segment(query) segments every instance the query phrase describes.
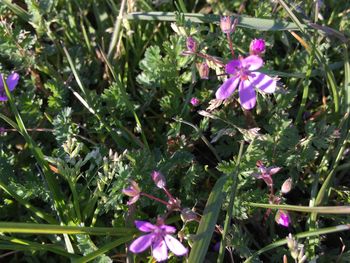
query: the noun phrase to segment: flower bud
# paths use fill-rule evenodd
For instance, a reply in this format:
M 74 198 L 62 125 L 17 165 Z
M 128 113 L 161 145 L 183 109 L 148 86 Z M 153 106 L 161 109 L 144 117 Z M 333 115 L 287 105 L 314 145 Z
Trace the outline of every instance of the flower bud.
M 181 215 L 180 215 L 183 222 L 195 221 L 198 217 L 194 211 L 189 208 L 183 208 L 181 211 Z
M 193 53 L 195 53 L 197 50 L 197 43 L 192 37 L 188 37 L 186 41 L 187 50 Z
M 129 205 L 134 204 L 140 197 L 141 190 L 138 185 L 135 181 L 131 180 L 130 183 L 129 187 L 122 190 L 123 194 L 124 194 L 130 197 L 129 201 L 126 203 Z
M 200 102 L 200 100 L 198 98 L 194 97 L 192 97 L 190 101 L 190 103 L 194 106 L 198 106 Z
M 263 53 L 265 52 L 265 41 L 262 39 L 255 39 L 251 41 L 249 51 L 250 49 L 250 55 L 255 55 L 259 56 Z
M 220 19 L 220 27 L 223 33 L 228 34 L 230 34 L 232 31 L 232 20 L 230 16 L 222 16 Z
M 163 189 L 166 185 L 165 177 L 158 171 L 153 171 L 151 174 L 152 179 L 158 188 L 159 188 Z
M 290 223 L 291 220 L 289 215 L 287 211 L 282 210 L 278 210 L 276 214 L 275 219 L 276 223 L 277 223 L 285 227 L 288 227 Z
M 281 189 L 281 193 L 283 194 L 287 194 L 292 188 L 292 180 L 293 179 L 289 178 L 282 184 Z
M 205 62 L 201 62 L 203 63 L 198 63 L 196 64 L 197 68 L 198 71 L 201 79 L 209 79 L 209 67 L 207 63 Z

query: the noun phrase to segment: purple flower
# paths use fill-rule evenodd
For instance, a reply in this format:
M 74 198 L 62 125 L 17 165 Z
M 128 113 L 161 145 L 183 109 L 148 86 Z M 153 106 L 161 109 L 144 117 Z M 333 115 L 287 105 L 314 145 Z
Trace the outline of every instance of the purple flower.
M 134 204 L 140 197 L 141 190 L 140 189 L 138 185 L 135 181 L 131 180 L 130 185 L 128 188 L 122 190 L 123 194 L 127 195 L 127 196 L 131 197 L 127 203 L 129 205 Z
M 223 16 L 221 17 L 220 18 L 220 27 L 223 33 L 228 34 L 230 34 L 232 31 L 232 20 L 230 16 Z
M 195 40 L 191 37 L 188 37 L 186 41 L 187 51 L 192 52 L 190 53 L 195 53 L 197 50 L 197 44 Z
M 168 248 L 177 256 L 182 256 L 187 253 L 187 249 L 177 239 L 170 235 L 176 232 L 176 228 L 164 224 L 163 220 L 158 220 L 156 226 L 150 223 L 145 221 L 140 221 L 136 220 L 135 223 L 136 226 L 139 230 L 148 234 L 139 237 L 133 241 L 129 248 L 131 252 L 136 253 L 140 253 L 144 251 L 151 246 L 153 256 L 158 262 L 167 260 L 168 256 Z
M 164 176 L 158 171 L 153 171 L 151 174 L 152 179 L 158 188 L 164 189 L 162 188 L 166 187 L 166 181 Z
M 271 188 L 273 185 L 273 180 L 271 176 L 279 172 L 282 169 L 279 167 L 265 167 L 261 161 L 257 161 L 257 167 L 259 168 L 260 172 L 260 174 L 255 174 L 257 173 L 251 174 L 255 177 L 259 179 L 263 179 L 266 184 Z
M 243 107 L 248 110 L 252 109 L 256 103 L 256 98 L 255 87 L 267 93 L 273 93 L 276 88 L 276 80 L 262 73 L 254 72 L 263 65 L 263 61 L 260 57 L 253 55 L 244 58 L 240 57 L 240 58 L 236 60 L 232 60 L 227 63 L 225 69 L 226 73 L 233 75 L 225 81 L 219 88 L 216 93 L 216 99 L 225 99 L 231 96 L 239 84 L 239 92 L 240 102 Z
M 251 41 L 249 51 L 250 49 L 250 55 L 254 55 L 261 56 L 259 55 L 265 52 L 265 41 L 262 39 L 255 39 Z
M 282 210 L 278 210 L 276 214 L 275 219 L 276 223 L 277 223 L 285 227 L 288 227 L 291 222 L 290 216 L 289 215 L 287 211 Z
M 194 106 L 198 106 L 200 102 L 200 100 L 198 98 L 194 97 L 192 97 L 190 101 L 190 103 Z
M 19 79 L 19 74 L 15 73 L 13 73 L 9 75 L 6 81 L 6 83 L 9 89 L 9 91 L 13 91 L 16 86 L 17 86 Z M 6 94 L 4 86 L 1 80 L 2 78 L 0 80 L 0 101 L 7 101 L 8 99 L 7 95 Z

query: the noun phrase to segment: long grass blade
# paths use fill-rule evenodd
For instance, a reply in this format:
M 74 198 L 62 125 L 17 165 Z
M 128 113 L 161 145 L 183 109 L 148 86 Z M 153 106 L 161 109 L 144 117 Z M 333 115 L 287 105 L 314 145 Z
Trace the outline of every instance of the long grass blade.
M 201 263 L 203 262 L 208 249 L 211 238 L 214 231 L 223 200 L 223 188 L 229 176 L 224 176 L 218 179 L 211 192 L 208 199 L 196 234 L 195 241 L 192 247 L 189 257 L 188 262 L 193 263 Z

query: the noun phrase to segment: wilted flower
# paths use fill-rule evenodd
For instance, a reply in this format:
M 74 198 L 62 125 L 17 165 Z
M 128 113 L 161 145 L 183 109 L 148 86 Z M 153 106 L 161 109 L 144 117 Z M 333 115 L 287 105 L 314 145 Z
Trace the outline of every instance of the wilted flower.
M 135 181 L 131 180 L 130 182 L 130 186 L 127 188 L 122 190 L 123 193 L 128 196 L 131 197 L 127 203 L 129 205 L 134 204 L 140 197 L 140 195 L 141 191 L 138 185 Z
M 9 75 L 6 81 L 6 83 L 8 87 L 9 91 L 13 91 L 16 86 L 17 86 L 19 79 L 19 74 L 17 73 L 13 73 Z M 0 78 L 0 101 L 7 101 L 8 99 L 7 94 L 6 96 L 5 88 L 1 79 L 3 78 Z
M 141 231 L 149 234 L 144 235 L 140 237 L 133 241 L 129 248 L 131 252 L 136 253 L 140 253 L 144 251 L 151 246 L 152 250 L 152 255 L 158 262 L 167 260 L 168 256 L 168 248 L 177 256 L 182 256 L 187 253 L 187 249 L 177 239 L 170 235 L 175 233 L 176 229 L 171 226 L 165 225 L 163 221 L 158 219 L 156 226 L 150 223 L 145 221 L 140 221 L 136 220 L 135 223 L 136 227 Z
M 232 18 L 229 16 L 224 16 L 220 17 L 220 27 L 223 33 L 227 34 L 232 32 Z
M 292 180 L 293 179 L 289 178 L 282 184 L 281 189 L 281 193 L 283 194 L 287 194 L 292 188 Z
M 186 43 L 187 49 L 190 52 L 195 53 L 197 50 L 197 42 L 191 37 L 187 37 Z
M 255 174 L 257 173 L 251 174 L 255 177 L 259 179 L 263 179 L 266 184 L 270 187 L 274 186 L 273 185 L 273 180 L 271 176 L 275 174 L 281 170 L 281 168 L 279 167 L 265 167 L 261 161 L 257 161 L 257 164 L 256 164 L 260 171 L 260 174 Z
M 225 70 L 227 74 L 234 75 L 227 79 L 219 88 L 216 93 L 216 99 L 225 99 L 231 96 L 239 84 L 239 92 L 240 102 L 243 107 L 248 110 L 252 109 L 256 103 L 256 95 L 255 88 L 258 88 L 262 91 L 268 93 L 273 93 L 276 88 L 276 80 L 262 73 L 255 71 L 263 65 L 263 61 L 259 56 L 252 55 L 245 58 L 241 57 L 236 60 L 232 60 L 226 65 Z
M 190 103 L 194 106 L 195 106 L 199 105 L 200 101 L 198 98 L 194 97 L 192 97 L 190 101 Z
M 263 53 L 265 52 L 265 41 L 262 39 L 255 39 L 251 41 L 249 49 L 250 53 L 250 55 L 255 55 L 259 56 Z
M 153 171 L 151 174 L 152 179 L 158 188 L 159 188 L 163 189 L 166 185 L 166 181 L 163 175 L 158 171 Z
M 285 227 L 288 227 L 291 221 L 290 217 L 287 211 L 282 210 L 278 210 L 276 214 L 275 219 L 276 223 L 277 223 Z
M 197 63 L 196 66 L 199 73 L 201 79 L 208 79 L 209 77 L 209 67 L 207 63 L 205 62 L 201 62 L 203 63 Z

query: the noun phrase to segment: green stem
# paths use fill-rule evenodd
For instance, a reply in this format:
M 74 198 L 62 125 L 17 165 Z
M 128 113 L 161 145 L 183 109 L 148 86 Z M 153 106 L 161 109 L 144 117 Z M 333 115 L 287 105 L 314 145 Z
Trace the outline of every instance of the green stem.
M 312 207 L 306 206 L 286 205 L 266 204 L 248 202 L 248 203 L 245 204 L 249 206 L 256 207 L 270 209 L 279 209 L 291 211 L 310 213 L 331 214 L 350 214 L 350 206 L 332 206 Z
M 234 173 L 231 175 L 233 183 L 229 191 L 231 193 L 230 196 L 230 200 L 226 215 L 225 221 L 224 224 L 224 228 L 222 234 L 221 242 L 220 246 L 219 255 L 217 261 L 217 263 L 223 262 L 224 257 L 225 253 L 224 254 L 226 247 L 226 238 L 231 220 L 233 212 L 234 202 L 236 194 L 238 182 L 238 178 L 239 168 L 240 163 L 243 152 L 244 145 L 244 141 L 242 141 L 240 145 L 239 151 L 237 159 L 236 166 Z
M 108 59 L 110 59 L 112 55 L 114 49 L 117 44 L 121 30 L 121 25 L 123 17 L 123 13 L 125 8 L 126 0 L 122 0 L 121 5 L 119 10 L 119 14 L 116 20 L 112 37 L 109 47 L 108 53 L 107 55 Z

